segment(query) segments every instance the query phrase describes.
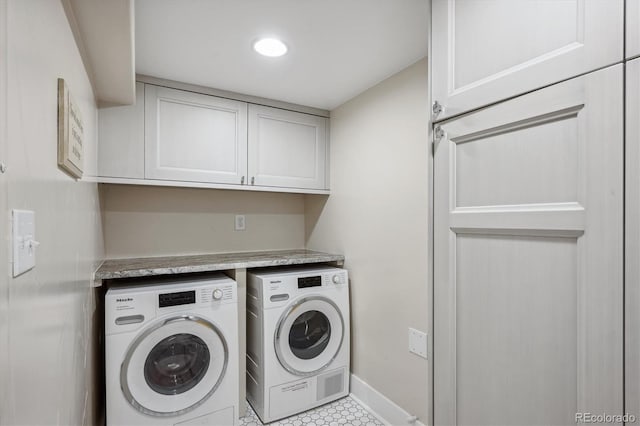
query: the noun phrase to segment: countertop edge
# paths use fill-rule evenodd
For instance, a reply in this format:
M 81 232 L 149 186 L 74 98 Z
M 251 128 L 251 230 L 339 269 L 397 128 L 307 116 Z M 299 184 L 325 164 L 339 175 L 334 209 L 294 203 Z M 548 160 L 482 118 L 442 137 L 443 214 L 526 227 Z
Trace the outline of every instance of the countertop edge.
M 307 258 L 288 258 L 282 255 L 276 255 L 271 259 L 266 259 L 230 262 L 214 262 L 207 264 L 173 266 L 169 265 L 161 267 L 123 269 L 118 271 L 95 271 L 95 281 L 113 279 L 145 277 L 159 275 L 164 275 L 188 273 L 209 272 L 224 270 L 278 266 L 296 265 L 329 262 L 343 262 L 345 256 L 318 252 L 314 252 Z

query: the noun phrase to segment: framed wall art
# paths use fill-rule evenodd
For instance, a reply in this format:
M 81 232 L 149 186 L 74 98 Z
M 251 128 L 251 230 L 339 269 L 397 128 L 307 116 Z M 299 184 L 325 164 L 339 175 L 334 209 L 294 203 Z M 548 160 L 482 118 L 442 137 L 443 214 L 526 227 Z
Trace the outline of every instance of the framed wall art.
M 72 176 L 78 179 L 82 177 L 83 171 L 83 124 L 80 109 L 73 99 L 71 95 L 64 79 L 58 78 L 58 163 L 59 167 Z

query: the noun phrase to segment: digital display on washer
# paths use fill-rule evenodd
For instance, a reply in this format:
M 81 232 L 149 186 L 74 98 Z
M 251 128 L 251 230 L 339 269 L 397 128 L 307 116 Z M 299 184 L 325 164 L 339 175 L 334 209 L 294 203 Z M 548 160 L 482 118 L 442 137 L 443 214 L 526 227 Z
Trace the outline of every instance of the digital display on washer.
M 298 278 L 298 289 L 313 287 L 321 286 L 322 284 L 321 276 L 313 276 L 311 277 L 302 277 Z
M 195 290 L 190 291 L 178 292 L 175 293 L 159 294 L 159 308 L 183 305 L 196 303 L 196 297 Z

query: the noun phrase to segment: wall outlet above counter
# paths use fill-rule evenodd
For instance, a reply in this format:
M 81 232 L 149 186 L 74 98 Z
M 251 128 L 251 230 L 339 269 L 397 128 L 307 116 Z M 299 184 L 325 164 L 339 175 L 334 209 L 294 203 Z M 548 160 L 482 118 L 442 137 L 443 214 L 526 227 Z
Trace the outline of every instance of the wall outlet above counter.
M 242 231 L 246 230 L 246 220 L 244 215 L 235 215 L 235 225 L 234 227 L 235 231 Z

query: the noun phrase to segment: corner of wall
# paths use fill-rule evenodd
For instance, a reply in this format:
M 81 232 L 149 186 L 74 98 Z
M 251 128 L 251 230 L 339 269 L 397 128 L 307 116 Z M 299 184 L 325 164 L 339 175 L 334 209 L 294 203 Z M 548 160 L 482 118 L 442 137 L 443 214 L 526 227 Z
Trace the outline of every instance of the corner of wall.
M 331 196 L 321 199 L 310 196 L 305 197 L 305 237 L 307 248 L 342 253 L 350 273 L 352 332 L 352 373 L 399 406 L 422 419 L 429 419 L 430 381 L 430 362 L 408 352 L 408 327 L 430 332 L 430 296 L 428 260 L 430 176 L 430 166 L 428 142 L 428 98 L 427 59 L 422 59 L 331 111 Z M 384 358 L 371 357 L 372 350 L 378 350 L 383 340 L 387 348 Z M 399 291 L 388 292 L 390 284 Z

